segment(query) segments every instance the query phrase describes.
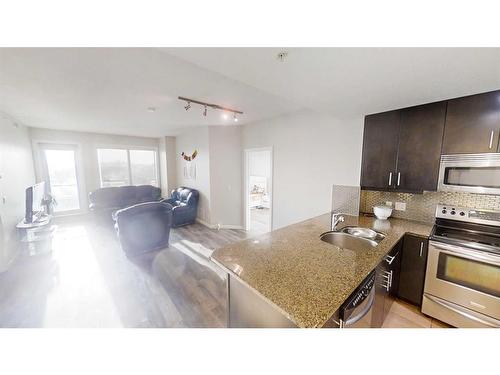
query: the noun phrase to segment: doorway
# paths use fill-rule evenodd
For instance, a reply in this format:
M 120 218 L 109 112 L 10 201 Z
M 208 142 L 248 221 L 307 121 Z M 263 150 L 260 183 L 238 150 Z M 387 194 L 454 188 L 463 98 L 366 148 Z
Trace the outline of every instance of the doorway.
M 272 231 L 272 194 L 273 156 L 273 152 L 272 148 L 261 148 L 257 149 L 245 149 L 245 229 L 253 234 L 262 234 Z
M 46 191 L 55 199 L 54 214 L 69 214 L 81 212 L 83 205 L 83 193 L 78 172 L 77 159 L 77 145 L 62 145 L 42 144 L 40 146 L 42 165 L 42 177 L 46 184 Z

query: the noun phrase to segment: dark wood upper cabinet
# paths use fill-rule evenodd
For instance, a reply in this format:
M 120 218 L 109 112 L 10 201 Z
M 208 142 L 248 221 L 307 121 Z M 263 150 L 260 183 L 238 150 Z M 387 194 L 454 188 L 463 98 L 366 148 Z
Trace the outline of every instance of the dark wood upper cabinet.
M 408 108 L 401 110 L 401 121 L 399 141 L 399 149 L 397 165 L 396 180 L 396 189 L 403 191 L 433 191 L 437 189 L 437 185 L 442 142 L 445 121 L 446 109 L 446 102 L 438 102 L 430 104 Z
M 437 182 L 446 109 L 446 102 L 440 102 L 366 116 L 365 121 L 362 164 L 361 187 L 366 189 L 383 190 L 393 190 L 411 192 L 433 191 L 437 189 Z
M 400 120 L 400 111 L 391 111 L 382 113 L 371 115 L 365 117 L 361 177 L 361 186 L 367 188 L 381 190 L 394 186 L 394 176 L 398 149 Z
M 442 153 L 447 154 L 476 153 L 482 153 L 497 152 L 498 148 L 500 127 L 500 91 L 474 95 L 450 100 L 449 99 L 447 112 Z

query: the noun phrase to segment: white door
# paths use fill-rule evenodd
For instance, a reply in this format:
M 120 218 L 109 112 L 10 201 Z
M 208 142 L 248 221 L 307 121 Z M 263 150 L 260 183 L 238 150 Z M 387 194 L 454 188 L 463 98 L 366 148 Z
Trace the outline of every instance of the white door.
M 54 214 L 67 214 L 80 212 L 84 204 L 83 193 L 78 173 L 77 158 L 77 146 L 71 145 L 58 145 L 44 144 L 40 146 L 42 165 L 42 175 L 43 179 L 46 183 L 47 192 L 53 196 L 56 202 L 54 209 Z
M 246 230 L 258 235 L 272 230 L 272 197 L 273 155 L 272 148 L 261 148 L 257 149 L 249 149 L 245 150 L 245 226 Z

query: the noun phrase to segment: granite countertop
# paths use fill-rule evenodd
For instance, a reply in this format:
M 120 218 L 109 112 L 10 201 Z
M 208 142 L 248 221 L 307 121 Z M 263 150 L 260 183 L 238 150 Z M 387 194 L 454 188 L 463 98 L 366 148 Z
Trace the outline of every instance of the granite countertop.
M 330 214 L 326 214 L 215 250 L 212 256 L 214 260 L 277 307 L 299 327 L 322 327 L 355 289 L 402 237 L 406 232 L 429 237 L 433 225 L 399 219 L 379 220 L 373 217 L 361 216 L 357 217 L 345 215 L 345 222 L 339 224 L 338 228 L 351 225 L 369 228 L 385 233 L 386 237 L 376 248 L 365 250 L 340 248 L 320 240 L 320 235 L 330 229 Z

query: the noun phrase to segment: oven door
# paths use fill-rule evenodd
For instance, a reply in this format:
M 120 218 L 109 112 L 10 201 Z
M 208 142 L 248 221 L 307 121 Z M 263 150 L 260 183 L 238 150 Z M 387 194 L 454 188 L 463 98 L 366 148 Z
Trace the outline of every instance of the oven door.
M 490 253 L 433 241 L 429 241 L 429 247 L 426 276 L 424 289 L 425 293 L 453 303 L 496 319 L 500 319 L 500 256 Z
M 500 194 L 500 153 L 491 153 L 487 154 L 442 155 L 441 159 L 438 183 L 438 191 L 459 192 L 467 192 L 485 194 Z

